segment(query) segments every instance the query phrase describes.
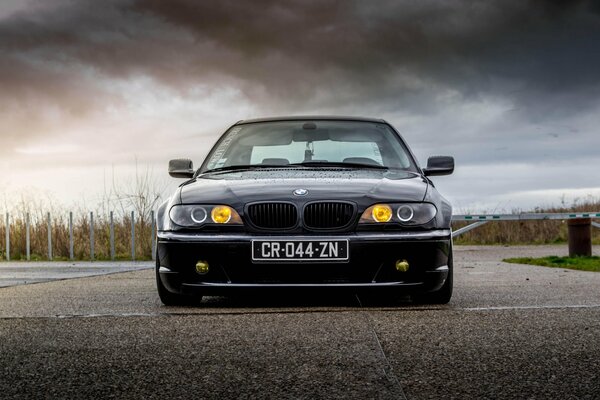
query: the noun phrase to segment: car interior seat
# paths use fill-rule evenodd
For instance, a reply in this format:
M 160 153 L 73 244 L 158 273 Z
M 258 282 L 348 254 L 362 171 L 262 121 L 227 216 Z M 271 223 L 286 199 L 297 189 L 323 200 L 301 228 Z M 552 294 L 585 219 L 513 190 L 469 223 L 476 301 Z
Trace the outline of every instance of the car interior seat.
M 284 158 L 267 158 L 263 159 L 261 164 L 266 165 L 286 165 L 290 164 L 289 160 Z
M 374 165 L 381 166 L 381 164 L 374 160 L 370 158 L 364 157 L 349 157 L 344 159 L 343 160 L 344 163 L 354 163 L 359 164 Z

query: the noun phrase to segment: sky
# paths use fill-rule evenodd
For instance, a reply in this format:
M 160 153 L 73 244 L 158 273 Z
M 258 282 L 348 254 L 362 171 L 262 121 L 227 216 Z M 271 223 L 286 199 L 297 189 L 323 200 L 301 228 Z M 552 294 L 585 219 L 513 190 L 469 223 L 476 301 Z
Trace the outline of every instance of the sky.
M 437 0 L 369 1 L 283 1 L 103 0 L 0 0 L 0 200 L 4 208 L 24 193 L 47 196 L 65 204 L 92 204 L 104 195 L 113 182 L 129 183 L 141 171 L 150 174 L 166 196 L 180 181 L 167 177 L 168 159 L 188 157 L 198 166 L 218 136 L 238 120 L 266 116 L 331 114 L 384 118 L 400 131 L 423 166 L 430 155 L 454 155 L 456 162 L 455 174 L 433 179 L 437 187 L 453 204 L 457 213 L 524 210 L 600 198 L 600 3 L 596 1 L 502 0 L 479 1 Z

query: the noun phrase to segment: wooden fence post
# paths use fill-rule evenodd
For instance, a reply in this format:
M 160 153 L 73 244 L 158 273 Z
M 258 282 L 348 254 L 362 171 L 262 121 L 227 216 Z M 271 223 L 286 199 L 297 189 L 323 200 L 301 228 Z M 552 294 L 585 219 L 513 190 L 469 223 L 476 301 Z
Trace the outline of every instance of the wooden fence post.
M 583 256 L 592 256 L 591 226 L 591 218 L 577 218 L 568 220 L 568 239 L 569 255 L 570 257 Z

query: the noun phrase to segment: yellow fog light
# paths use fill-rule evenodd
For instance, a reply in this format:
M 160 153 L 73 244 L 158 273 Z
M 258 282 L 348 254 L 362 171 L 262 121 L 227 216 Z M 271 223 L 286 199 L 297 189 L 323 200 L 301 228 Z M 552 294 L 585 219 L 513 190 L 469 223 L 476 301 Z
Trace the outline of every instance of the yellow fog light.
M 211 213 L 211 217 L 213 222 L 222 224 L 227 223 L 229 222 L 232 216 L 232 210 L 230 207 L 226 206 L 217 206 L 212 209 Z
M 203 275 L 203 274 L 207 274 L 209 271 L 209 266 L 208 262 L 200 260 L 200 261 L 197 262 L 195 267 L 197 273 Z
M 373 205 L 372 214 L 371 213 L 372 217 L 376 222 L 387 222 L 391 220 L 392 216 L 392 210 L 390 206 L 383 204 L 379 204 L 374 206 Z
M 405 260 L 397 260 L 395 266 L 397 271 L 402 272 L 407 272 L 409 269 L 409 263 Z

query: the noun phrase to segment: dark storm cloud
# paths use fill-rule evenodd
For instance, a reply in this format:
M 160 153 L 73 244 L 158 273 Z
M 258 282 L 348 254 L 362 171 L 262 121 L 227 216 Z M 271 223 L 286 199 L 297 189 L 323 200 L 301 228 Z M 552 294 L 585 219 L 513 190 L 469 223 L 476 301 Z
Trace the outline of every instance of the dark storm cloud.
M 19 13 L 0 21 L 0 101 L 6 121 L 0 135 L 14 135 L 20 123 L 33 126 L 26 132 L 36 132 L 45 123 L 49 106 L 76 119 L 122 102 L 121 96 L 107 88 L 111 82 L 143 76 L 185 95 L 194 85 L 235 86 L 269 113 L 308 109 L 335 109 L 400 110 L 407 114 L 428 115 L 444 106 L 439 99 L 449 92 L 455 102 L 486 97 L 506 100 L 514 108 L 508 118 L 533 120 L 571 116 L 596 106 L 600 88 L 600 17 L 595 1 L 575 1 L 357 1 L 177 1 L 143 0 L 57 2 L 55 6 Z
M 600 20 L 591 3 L 572 1 L 514 1 L 479 2 L 463 1 L 346 2 L 300 1 L 283 3 L 276 1 L 250 2 L 225 1 L 211 2 L 168 2 L 148 0 L 133 3 L 129 9 L 137 14 L 150 15 L 172 26 L 180 27 L 191 34 L 201 53 L 194 55 L 194 46 L 189 47 L 192 57 L 202 55 L 196 61 L 200 71 L 215 69 L 229 76 L 253 83 L 275 97 L 273 104 L 299 103 L 318 97 L 329 105 L 333 99 L 350 103 L 367 99 L 385 106 L 402 107 L 408 111 L 426 113 L 435 107 L 434 95 L 444 90 L 455 90 L 465 97 L 487 94 L 511 97 L 522 107 L 533 107 L 537 115 L 548 108 L 539 106 L 539 96 L 559 98 L 558 104 L 548 104 L 554 111 L 567 98 L 572 107 L 583 107 L 597 94 L 600 57 L 597 44 L 600 37 Z M 208 53 L 202 44 L 214 45 Z
M 456 155 L 458 168 L 453 179 L 436 181 L 443 192 L 467 204 L 517 198 L 519 192 L 536 191 L 536 200 L 548 195 L 543 191 L 597 188 L 597 176 L 583 173 L 600 162 L 597 151 L 600 146 L 600 6 L 598 1 L 500 0 L 311 1 L 79 0 L 22 0 L 0 4 L 0 185 L 18 187 L 22 182 L 43 187 L 64 186 L 76 189 L 72 182 L 86 176 L 91 194 L 100 175 L 91 173 L 112 164 L 125 165 L 136 156 L 162 171 L 166 157 L 200 157 L 224 125 L 240 118 L 277 114 L 332 113 L 386 117 L 401 130 L 422 162 L 429 155 L 440 152 Z

